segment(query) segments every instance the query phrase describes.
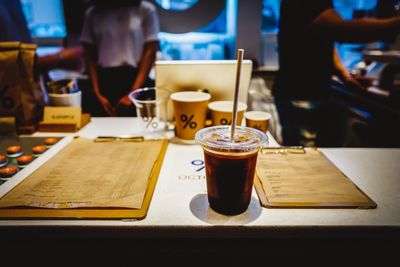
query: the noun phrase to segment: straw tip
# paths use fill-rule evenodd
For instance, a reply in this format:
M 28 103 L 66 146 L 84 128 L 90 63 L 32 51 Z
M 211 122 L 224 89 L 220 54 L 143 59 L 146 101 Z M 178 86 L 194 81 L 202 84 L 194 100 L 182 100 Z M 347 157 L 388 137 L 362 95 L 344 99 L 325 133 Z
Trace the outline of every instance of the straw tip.
M 239 58 L 243 58 L 244 50 L 245 49 L 238 49 L 237 52 L 237 57 Z

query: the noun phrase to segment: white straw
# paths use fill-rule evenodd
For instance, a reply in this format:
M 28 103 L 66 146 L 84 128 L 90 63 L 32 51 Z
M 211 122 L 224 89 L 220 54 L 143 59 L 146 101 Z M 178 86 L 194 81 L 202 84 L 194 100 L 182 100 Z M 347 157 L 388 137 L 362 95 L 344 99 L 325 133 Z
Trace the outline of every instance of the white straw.
M 242 49 L 238 49 L 237 52 L 237 61 L 236 76 L 235 89 L 233 107 L 232 117 L 231 128 L 231 142 L 235 142 L 235 137 L 234 139 L 237 117 L 237 110 L 238 102 L 239 88 L 241 72 L 241 67 L 243 59 L 244 50 Z

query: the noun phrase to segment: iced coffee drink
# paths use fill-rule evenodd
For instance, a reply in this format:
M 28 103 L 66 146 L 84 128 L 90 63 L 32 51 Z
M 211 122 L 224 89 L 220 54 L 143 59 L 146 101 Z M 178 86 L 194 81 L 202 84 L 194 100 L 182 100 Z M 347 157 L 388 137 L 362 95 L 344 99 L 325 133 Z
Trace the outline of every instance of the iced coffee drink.
M 267 139 L 266 134 L 256 129 L 245 127 L 236 127 L 235 132 L 235 139 L 233 143 L 231 140 L 229 126 L 217 126 L 203 129 L 196 133 L 196 142 L 200 144 L 204 151 L 206 172 L 207 190 L 208 200 L 211 208 L 216 211 L 223 214 L 230 215 L 240 214 L 246 210 L 250 203 L 252 191 L 258 152 L 262 146 L 266 145 Z

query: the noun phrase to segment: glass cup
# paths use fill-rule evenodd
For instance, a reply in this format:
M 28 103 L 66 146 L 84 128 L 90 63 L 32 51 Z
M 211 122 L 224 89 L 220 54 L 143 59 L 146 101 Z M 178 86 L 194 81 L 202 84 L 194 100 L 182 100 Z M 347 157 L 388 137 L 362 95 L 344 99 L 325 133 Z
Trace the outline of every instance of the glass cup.
M 180 92 L 172 93 L 171 98 L 173 103 L 175 122 L 175 133 L 176 137 L 185 140 L 194 140 L 194 137 L 197 131 L 204 128 L 206 120 L 207 112 L 207 105 L 211 96 L 210 94 L 204 92 L 192 91 L 184 91 Z
M 166 122 L 161 115 L 167 113 L 167 103 L 170 95 L 170 91 L 166 89 L 153 87 L 148 87 L 146 88 L 136 89 L 129 94 L 129 98 L 134 104 L 136 108 L 137 113 L 137 117 L 140 119 L 143 129 L 148 132 L 161 131 L 166 128 Z
M 233 105 L 233 101 L 215 101 L 208 104 L 208 108 L 210 109 L 211 113 L 211 119 L 214 126 L 219 125 L 231 125 Z M 237 111 L 237 119 L 236 124 L 240 126 L 243 118 L 243 115 L 247 108 L 247 105 L 243 103 L 239 102 L 238 104 Z
M 263 132 L 267 132 L 269 128 L 269 121 L 270 121 L 272 117 L 270 113 L 262 111 L 249 111 L 244 113 L 245 120 L 246 122 L 246 126 L 249 127 L 255 128 Z
M 230 142 L 231 128 L 228 126 L 212 126 L 214 127 L 205 128 L 197 132 L 195 138 L 196 142 L 202 146 L 204 152 L 208 200 L 211 208 L 217 212 L 227 215 L 235 215 L 244 212 L 250 204 L 256 165 L 259 150 L 267 143 L 268 139 L 265 133 L 253 128 L 236 126 L 235 131 L 235 142 Z

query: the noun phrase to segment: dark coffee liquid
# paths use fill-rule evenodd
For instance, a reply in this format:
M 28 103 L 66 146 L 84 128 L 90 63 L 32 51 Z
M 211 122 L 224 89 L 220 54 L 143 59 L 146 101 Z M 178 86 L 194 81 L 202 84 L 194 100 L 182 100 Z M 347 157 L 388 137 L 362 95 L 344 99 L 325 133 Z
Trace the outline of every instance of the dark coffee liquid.
M 208 195 L 209 204 L 212 209 L 220 213 L 230 215 L 238 214 L 244 212 L 250 203 L 258 151 L 250 154 L 242 155 L 216 154 L 205 150 L 204 152 L 205 156 L 206 175 Z

